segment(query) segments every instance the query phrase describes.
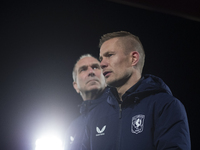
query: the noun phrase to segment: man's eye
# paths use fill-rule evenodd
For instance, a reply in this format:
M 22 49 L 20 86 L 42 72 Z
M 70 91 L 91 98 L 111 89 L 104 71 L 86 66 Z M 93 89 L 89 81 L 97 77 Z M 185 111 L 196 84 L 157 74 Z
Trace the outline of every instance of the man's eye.
M 113 55 L 112 54 L 108 54 L 109 57 Z
M 99 69 L 99 67 L 95 66 L 94 65 L 93 69 Z
M 79 72 L 85 71 L 86 69 L 87 68 L 83 68 L 79 69 Z

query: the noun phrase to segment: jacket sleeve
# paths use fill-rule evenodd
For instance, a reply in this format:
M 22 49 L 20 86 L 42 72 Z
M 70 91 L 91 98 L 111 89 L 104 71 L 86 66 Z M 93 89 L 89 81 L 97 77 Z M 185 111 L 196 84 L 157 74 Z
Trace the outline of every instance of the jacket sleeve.
M 70 126 L 67 130 L 65 137 L 64 144 L 64 150 L 69 150 L 71 142 L 70 139 L 70 137 L 71 133 L 70 135 L 71 128 Z
M 82 116 L 81 116 L 72 122 L 67 130 L 67 132 L 65 142 L 64 150 L 80 150 L 81 148 L 83 137 L 85 130 L 85 118 Z
M 174 98 L 170 101 L 166 100 L 164 103 L 160 103 L 157 107 L 156 105 L 155 114 L 155 118 L 154 122 L 155 126 L 154 131 L 154 146 L 155 144 L 157 150 L 161 150 L 166 149 L 175 150 L 179 149 L 180 150 L 190 150 L 191 148 L 190 137 L 188 121 L 185 109 L 182 103 L 178 100 Z

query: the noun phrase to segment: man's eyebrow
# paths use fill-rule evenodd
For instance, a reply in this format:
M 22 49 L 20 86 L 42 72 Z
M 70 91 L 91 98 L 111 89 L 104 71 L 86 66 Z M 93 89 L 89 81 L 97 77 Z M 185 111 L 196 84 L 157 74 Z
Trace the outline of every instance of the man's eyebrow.
M 112 51 L 108 51 L 104 53 L 103 53 L 101 57 L 100 55 L 99 60 L 101 61 L 103 55 L 104 56 L 106 57 L 109 53 L 114 53 Z
M 78 72 L 79 71 L 84 68 L 87 68 L 87 66 L 85 65 L 81 66 L 78 68 Z
M 95 63 L 90 66 L 100 66 L 100 64 L 99 63 Z
M 101 61 L 103 56 L 107 55 L 107 53 L 108 53 L 110 52 L 106 52 L 102 54 L 102 56 L 99 56 L 99 60 Z
M 112 51 L 108 51 L 104 53 L 103 56 L 107 56 L 109 54 L 114 52 Z

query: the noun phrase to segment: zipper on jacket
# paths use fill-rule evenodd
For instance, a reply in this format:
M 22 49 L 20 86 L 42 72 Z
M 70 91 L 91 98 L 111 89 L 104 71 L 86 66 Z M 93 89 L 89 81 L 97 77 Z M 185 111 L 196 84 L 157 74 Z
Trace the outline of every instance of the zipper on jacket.
M 120 150 L 121 140 L 121 135 L 122 127 L 121 129 L 122 123 L 122 118 L 123 120 L 122 115 L 122 103 L 123 102 L 119 101 L 119 120 L 118 129 L 119 127 L 118 132 L 116 146 L 116 150 Z
M 120 99 L 117 91 L 116 88 L 110 88 L 111 92 L 112 93 L 114 97 L 117 101 L 119 105 L 119 119 L 123 118 L 122 117 L 122 107 L 121 109 L 122 101 Z
M 121 103 L 119 103 L 119 119 L 123 118 L 122 117 L 122 112 Z

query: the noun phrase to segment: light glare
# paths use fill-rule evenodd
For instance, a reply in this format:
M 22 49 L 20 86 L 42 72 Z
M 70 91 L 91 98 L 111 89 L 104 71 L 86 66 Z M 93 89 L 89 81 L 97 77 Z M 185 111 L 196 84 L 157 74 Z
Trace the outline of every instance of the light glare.
M 58 138 L 53 136 L 49 136 L 47 137 L 43 137 L 39 139 L 37 139 L 35 144 L 36 144 L 35 150 L 64 150 L 63 146 L 62 145 L 62 141 Z

